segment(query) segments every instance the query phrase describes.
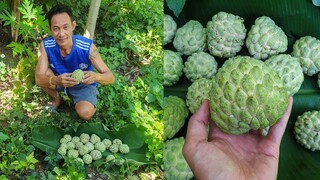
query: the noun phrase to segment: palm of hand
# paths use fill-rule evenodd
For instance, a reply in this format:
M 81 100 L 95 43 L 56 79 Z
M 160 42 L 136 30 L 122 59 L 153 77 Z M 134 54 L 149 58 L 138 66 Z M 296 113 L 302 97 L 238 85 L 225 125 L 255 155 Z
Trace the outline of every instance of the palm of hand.
M 277 124 L 270 128 L 269 134 L 266 137 L 261 135 L 250 133 L 238 135 L 225 134 L 210 120 L 208 110 L 209 112 L 209 102 L 203 109 L 203 113 L 197 115 L 194 119 L 189 121 L 187 136 L 185 145 L 183 151 L 184 155 L 195 175 L 199 180 L 204 179 L 235 179 L 239 180 L 244 179 L 276 179 L 278 166 L 279 150 L 281 141 L 291 110 L 292 102 L 292 98 L 290 98 L 288 110 L 283 117 Z M 210 131 L 207 139 L 205 128 L 208 121 L 210 125 Z

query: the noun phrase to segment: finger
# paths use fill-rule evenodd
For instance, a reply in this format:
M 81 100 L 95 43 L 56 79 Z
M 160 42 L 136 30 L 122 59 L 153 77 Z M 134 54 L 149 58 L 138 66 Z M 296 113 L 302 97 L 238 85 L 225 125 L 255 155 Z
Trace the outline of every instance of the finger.
M 280 144 L 281 140 L 286 128 L 287 123 L 289 119 L 291 113 L 293 101 L 293 99 L 290 95 L 289 100 L 289 102 L 288 107 L 285 113 L 281 119 L 274 125 L 270 128 L 267 138 L 271 140 L 278 144 Z
M 209 104 L 209 100 L 205 100 L 202 105 L 199 109 L 190 119 L 188 125 L 186 137 L 186 144 L 196 144 L 199 142 L 207 139 L 206 127 L 208 123 L 210 116 Z

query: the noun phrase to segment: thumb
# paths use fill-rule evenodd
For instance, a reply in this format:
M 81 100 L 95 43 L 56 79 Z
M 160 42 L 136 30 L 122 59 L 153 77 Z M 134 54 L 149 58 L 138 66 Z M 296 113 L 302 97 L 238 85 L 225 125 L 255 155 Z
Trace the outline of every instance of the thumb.
M 187 145 L 194 146 L 192 145 L 197 145 L 197 143 L 202 141 L 206 141 L 207 137 L 207 134 L 206 127 L 209 121 L 210 117 L 209 100 L 204 100 L 203 104 L 202 105 L 198 110 L 190 119 L 188 125 L 185 143 Z

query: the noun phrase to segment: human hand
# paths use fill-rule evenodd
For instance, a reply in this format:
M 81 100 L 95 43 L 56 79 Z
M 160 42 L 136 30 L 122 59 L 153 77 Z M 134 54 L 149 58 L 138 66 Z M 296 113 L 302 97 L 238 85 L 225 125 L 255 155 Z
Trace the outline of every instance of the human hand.
M 91 84 L 95 82 L 97 77 L 97 74 L 95 72 L 89 71 L 84 71 L 84 76 L 82 82 L 84 84 Z
M 238 135 L 225 134 L 218 128 L 210 118 L 209 101 L 206 99 L 200 108 L 189 120 L 186 138 L 183 150 L 183 154 L 194 174 L 197 179 L 202 180 L 213 179 L 217 180 L 221 179 L 225 180 L 234 179 L 240 180 L 263 179 L 269 180 L 277 178 L 279 155 L 279 151 L 281 140 L 291 113 L 293 98 L 289 96 L 289 104 L 287 109 L 281 120 L 271 127 L 267 136 L 255 133 L 249 133 Z M 208 136 L 207 135 L 206 127 L 209 122 L 209 128 L 210 128 Z
M 58 76 L 58 81 L 60 82 L 59 85 L 62 85 L 64 87 L 71 87 L 76 85 L 80 83 L 76 80 L 77 79 L 71 77 L 72 73 L 65 73 L 63 74 Z

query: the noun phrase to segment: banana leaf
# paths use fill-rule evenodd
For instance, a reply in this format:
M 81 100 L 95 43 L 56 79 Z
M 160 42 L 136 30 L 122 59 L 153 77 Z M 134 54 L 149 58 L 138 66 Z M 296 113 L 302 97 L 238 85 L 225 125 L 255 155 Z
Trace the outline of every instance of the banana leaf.
M 243 17 L 246 28 L 249 30 L 254 23 L 255 19 L 261 16 L 267 16 L 274 20 L 277 25 L 283 29 L 287 36 L 289 41 L 288 45 L 288 49 L 285 53 L 290 54 L 292 51 L 292 46 L 295 41 L 301 37 L 308 35 L 320 39 L 320 28 L 319 24 L 320 14 L 320 7 L 314 6 L 311 0 L 244 0 L 186 0 L 183 8 L 180 14 L 176 17 L 173 12 L 165 2 L 164 13 L 172 16 L 177 23 L 178 27 L 180 27 L 190 20 L 198 20 L 205 28 L 208 21 L 211 20 L 212 16 L 221 11 L 231 13 Z M 299 115 L 302 115 L 305 111 L 320 110 L 320 89 L 317 84 L 317 75 L 310 77 L 305 75 L 305 79 L 298 93 L 294 95 L 293 109 L 280 147 L 280 156 L 279 163 L 278 180 L 320 180 L 320 151 L 311 151 L 303 147 L 296 142 L 293 131 L 294 123 Z M 185 99 L 187 91 L 187 89 L 192 83 L 183 75 L 175 85 L 168 87 L 164 87 L 164 96 L 174 95 Z M 176 136 L 185 136 L 187 119 L 185 124 L 177 134 Z M 239 55 L 249 55 L 248 51 L 244 45 Z M 220 67 L 226 59 L 218 58 L 215 57 Z M 163 47 L 167 49 L 175 50 L 172 43 Z M 183 56 L 184 61 L 188 58 Z
M 80 136 L 81 133 L 94 134 L 98 135 L 102 139 L 107 138 L 111 140 L 118 138 L 122 140 L 126 144 L 130 147 L 130 152 L 127 154 L 123 154 L 117 153 L 117 155 L 127 159 L 127 162 L 131 162 L 140 165 L 152 163 L 146 158 L 146 154 L 148 149 L 147 145 L 145 142 L 146 138 L 144 134 L 145 130 L 142 126 L 138 128 L 132 124 L 127 125 L 119 129 L 119 131 L 105 131 L 101 123 L 83 123 L 78 127 L 76 131 L 67 130 L 67 131 L 60 128 L 49 125 L 39 126 L 35 127 L 32 131 L 32 144 L 37 148 L 43 151 L 48 153 L 57 151 L 60 145 L 60 140 L 64 134 L 69 134 L 72 136 Z M 105 157 L 112 152 L 106 151 L 101 156 Z

